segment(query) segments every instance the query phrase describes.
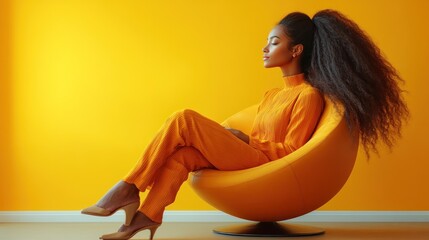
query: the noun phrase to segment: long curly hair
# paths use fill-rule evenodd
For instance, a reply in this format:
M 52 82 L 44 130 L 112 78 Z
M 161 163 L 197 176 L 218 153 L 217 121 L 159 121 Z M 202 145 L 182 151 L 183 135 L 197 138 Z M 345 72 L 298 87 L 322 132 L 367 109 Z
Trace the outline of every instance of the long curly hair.
M 300 64 L 308 82 L 328 97 L 344 106 L 346 119 L 350 128 L 359 130 L 361 142 L 368 158 L 370 151 L 377 153 L 377 143 L 380 139 L 391 149 L 397 139 L 401 134 L 402 125 L 409 117 L 409 111 L 402 95 L 403 91 L 398 85 L 404 82 L 396 70 L 386 59 L 371 39 L 356 23 L 337 11 L 328 9 L 317 12 L 312 19 L 306 14 L 298 12 L 290 13 L 279 22 L 286 34 L 291 40 L 291 45 L 300 44 L 304 46 Z

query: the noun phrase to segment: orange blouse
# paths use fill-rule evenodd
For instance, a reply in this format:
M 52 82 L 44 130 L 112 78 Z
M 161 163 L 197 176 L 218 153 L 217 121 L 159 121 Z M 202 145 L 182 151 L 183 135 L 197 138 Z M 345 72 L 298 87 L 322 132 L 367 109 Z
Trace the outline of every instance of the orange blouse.
M 305 81 L 303 73 L 296 75 L 283 77 L 285 85 L 284 88 L 273 89 L 267 92 L 264 97 L 258 108 L 258 112 L 256 116 L 250 136 L 250 140 L 249 144 L 253 147 L 262 151 L 271 160 L 282 158 L 305 144 L 311 137 L 317 125 L 324 107 L 324 97 L 318 90 Z

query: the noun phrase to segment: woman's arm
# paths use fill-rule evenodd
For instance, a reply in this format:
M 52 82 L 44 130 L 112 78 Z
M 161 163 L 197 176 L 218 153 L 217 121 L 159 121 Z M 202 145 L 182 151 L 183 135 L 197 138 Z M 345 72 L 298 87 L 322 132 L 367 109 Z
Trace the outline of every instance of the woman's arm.
M 300 94 L 293 108 L 285 137 L 284 142 L 272 142 L 272 141 L 256 139 L 252 138 L 250 144 L 252 146 L 263 151 L 272 160 L 280 158 L 289 154 L 304 145 L 310 138 L 316 128 L 324 108 L 324 96 L 317 91 L 307 91 Z

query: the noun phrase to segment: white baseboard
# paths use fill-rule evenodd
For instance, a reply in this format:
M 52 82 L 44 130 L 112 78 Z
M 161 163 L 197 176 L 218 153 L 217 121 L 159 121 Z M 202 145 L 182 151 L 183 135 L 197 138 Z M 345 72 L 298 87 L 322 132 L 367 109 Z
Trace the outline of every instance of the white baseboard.
M 288 220 L 290 222 L 429 222 L 429 211 L 315 211 L 294 219 Z M 0 211 L 0 223 L 11 222 L 122 222 L 124 219 L 124 212 L 120 211 L 109 217 L 96 217 L 83 215 L 78 211 Z M 245 220 L 236 218 L 219 211 L 166 211 L 164 217 L 164 222 L 244 222 Z

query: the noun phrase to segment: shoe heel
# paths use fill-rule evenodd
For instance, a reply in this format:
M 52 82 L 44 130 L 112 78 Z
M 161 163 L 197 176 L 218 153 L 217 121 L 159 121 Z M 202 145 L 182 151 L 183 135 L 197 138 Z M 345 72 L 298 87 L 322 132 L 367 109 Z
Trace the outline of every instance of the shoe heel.
M 153 226 L 147 229 L 151 230 L 150 231 L 150 240 L 153 240 L 153 238 L 157 229 L 158 229 L 159 225 L 155 225 L 157 226 Z
M 125 226 L 129 226 L 140 204 L 139 202 L 135 202 L 127 205 L 121 208 L 125 211 Z

